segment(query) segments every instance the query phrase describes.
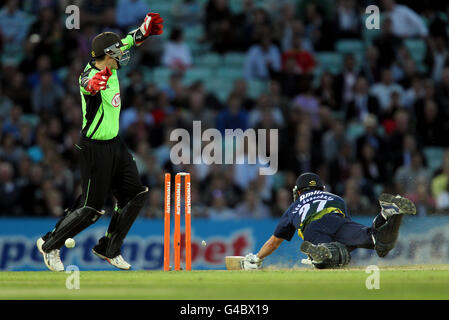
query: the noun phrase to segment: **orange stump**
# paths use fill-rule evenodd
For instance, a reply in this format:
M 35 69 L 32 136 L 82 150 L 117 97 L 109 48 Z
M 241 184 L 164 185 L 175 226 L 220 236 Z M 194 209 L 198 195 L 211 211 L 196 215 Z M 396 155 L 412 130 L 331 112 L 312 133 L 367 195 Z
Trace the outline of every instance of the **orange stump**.
M 174 270 L 181 270 L 181 180 L 184 176 L 185 186 L 184 198 L 185 202 L 185 250 L 186 263 L 185 266 L 186 270 L 191 270 L 191 191 L 191 181 L 189 173 L 178 173 L 175 177 L 175 193 L 174 204 L 175 208 L 174 217 L 174 242 Z M 171 174 L 165 174 L 165 192 L 164 215 L 164 271 L 170 270 L 170 248 L 170 192 Z
M 168 172 L 165 176 L 165 182 L 164 213 L 164 271 L 169 271 L 170 249 L 170 218 L 171 184 L 171 176 Z
M 185 238 L 186 244 L 185 242 L 186 248 L 186 270 L 191 270 L 191 189 L 190 174 L 186 174 L 185 177 L 185 234 L 186 232 Z
M 180 226 L 181 218 L 180 220 L 181 212 L 181 177 L 178 173 L 175 177 L 175 218 L 174 241 L 174 270 L 180 270 L 180 248 L 181 242 Z

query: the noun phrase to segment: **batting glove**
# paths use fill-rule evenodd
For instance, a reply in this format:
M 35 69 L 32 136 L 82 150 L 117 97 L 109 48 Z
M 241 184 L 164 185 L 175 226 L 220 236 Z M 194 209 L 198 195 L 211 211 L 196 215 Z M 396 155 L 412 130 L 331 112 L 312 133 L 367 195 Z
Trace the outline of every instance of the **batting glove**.
M 246 255 L 242 262 L 242 269 L 247 270 L 256 270 L 261 268 L 262 264 L 262 259 L 261 259 L 256 255 L 252 253 L 250 253 Z
M 107 67 L 105 69 L 95 74 L 91 79 L 86 82 L 85 86 L 84 86 L 87 91 L 94 95 L 99 91 L 101 90 L 105 90 L 107 86 L 107 82 L 109 78 L 112 74 L 111 70 Z

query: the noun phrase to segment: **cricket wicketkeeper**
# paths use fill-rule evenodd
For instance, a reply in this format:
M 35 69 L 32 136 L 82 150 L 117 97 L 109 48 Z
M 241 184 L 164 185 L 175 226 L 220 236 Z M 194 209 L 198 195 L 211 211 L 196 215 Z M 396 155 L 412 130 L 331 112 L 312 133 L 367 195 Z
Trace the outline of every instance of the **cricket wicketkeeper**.
M 79 79 L 83 116 L 83 123 L 79 141 L 76 145 L 81 176 L 82 193 L 72 207 L 56 225 L 53 230 L 37 240 L 37 247 L 42 254 L 46 265 L 51 271 L 63 271 L 64 267 L 59 254 L 59 250 L 68 238 L 72 238 L 98 220 L 104 212 L 102 208 L 109 192 L 112 191 L 117 201 L 107 232 L 93 249 L 93 253 L 120 269 L 128 270 L 132 266 L 121 257 L 121 247 L 124 240 L 148 196 L 148 188 L 142 185 L 134 159 L 118 135 L 121 104 L 118 75 L 117 71 L 121 65 L 126 65 L 130 58 L 129 50 L 133 45 L 140 46 L 149 36 L 163 34 L 163 20 L 158 13 L 148 13 L 140 27 L 132 31 L 123 39 L 113 32 L 105 32 L 98 35 L 92 41 L 92 59 L 85 68 Z
M 381 212 L 375 217 L 372 226 L 368 227 L 352 221 L 348 214 L 345 202 L 341 197 L 325 191 L 323 183 L 319 176 L 313 173 L 304 173 L 298 177 L 293 192 L 294 201 L 282 216 L 273 234 L 256 255 L 252 253 L 246 255 L 242 262 L 242 268 L 248 270 L 260 268 L 264 259 L 277 249 L 283 240 L 290 241 L 296 231 L 304 241 L 301 246 L 301 251 L 308 255 L 308 262 L 319 269 L 344 267 L 351 261 L 350 251 L 359 248 L 374 249 L 379 257 L 384 257 L 393 249 L 397 239 L 402 218 L 405 214 L 412 215 L 416 214 L 415 205 L 409 200 L 398 195 L 381 194 L 379 198 Z

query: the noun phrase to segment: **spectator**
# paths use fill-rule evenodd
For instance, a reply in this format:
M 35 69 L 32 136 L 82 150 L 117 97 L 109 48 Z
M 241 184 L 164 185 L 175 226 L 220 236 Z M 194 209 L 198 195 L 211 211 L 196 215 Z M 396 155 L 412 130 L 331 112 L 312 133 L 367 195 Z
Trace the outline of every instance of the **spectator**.
M 170 40 L 165 44 L 164 51 L 162 57 L 162 64 L 176 71 L 183 71 L 187 69 L 192 66 L 192 57 L 191 52 L 189 47 L 183 38 L 183 33 L 180 29 L 176 28 L 172 30 L 170 36 Z
M 337 37 L 340 38 L 361 38 L 361 33 L 362 23 L 357 5 L 355 0 L 338 0 L 337 4 L 335 16 L 335 22 Z
M 424 105 L 419 108 L 417 107 L 415 110 L 415 118 L 419 119 L 416 123 L 416 131 L 422 145 L 429 146 L 442 146 L 447 145 L 445 137 L 446 135 L 445 126 L 443 118 L 441 115 L 437 105 L 434 101 L 429 99 L 424 101 Z
M 326 18 L 325 13 L 322 7 L 317 4 L 310 1 L 306 3 L 306 8 L 305 25 L 306 35 L 312 42 L 313 48 L 317 51 L 332 51 L 334 48 L 335 38 L 334 29 L 332 23 Z
M 213 43 L 215 38 L 220 36 L 218 35 L 221 31 L 223 25 L 228 25 L 231 20 L 233 16 L 231 11 L 228 5 L 228 0 L 209 0 L 205 6 L 205 10 L 204 29 L 206 32 L 206 36 L 207 40 Z
M 344 58 L 344 64 L 342 72 L 335 77 L 337 96 L 337 102 L 341 107 L 345 106 L 353 100 L 354 94 L 353 89 L 358 75 L 358 71 L 356 69 L 356 60 L 354 54 L 346 54 Z
M 364 128 L 364 133 L 357 138 L 355 146 L 356 146 L 356 154 L 358 159 L 362 159 L 362 153 L 363 145 L 366 143 L 370 144 L 374 150 L 376 154 L 382 155 L 386 153 L 385 145 L 385 141 L 383 137 L 379 133 L 379 128 L 377 118 L 371 114 L 367 114 L 363 120 Z
M 242 109 L 242 102 L 239 97 L 233 96 L 228 97 L 228 104 L 227 108 L 219 113 L 217 117 L 217 123 L 216 125 L 218 130 L 224 135 L 226 129 L 242 129 L 244 132 L 248 127 L 248 113 Z
M 382 162 L 380 155 L 376 154 L 374 149 L 369 143 L 365 143 L 362 147 L 361 152 L 361 162 L 364 174 L 364 178 L 365 177 L 372 183 L 385 183 L 387 178 L 385 165 Z
M 282 57 L 282 61 L 284 71 L 286 66 L 286 61 L 290 59 L 294 59 L 295 63 L 294 68 L 295 72 L 299 74 L 310 74 L 313 70 L 316 64 L 315 60 L 311 53 L 304 49 L 303 50 L 301 39 L 298 37 L 294 37 L 292 40 L 292 48 L 283 52 Z
M 446 189 L 441 192 L 436 199 L 436 209 L 438 213 L 442 213 L 447 214 L 449 213 L 449 191 L 447 187 Z
M 146 2 L 142 0 L 117 0 L 116 16 L 116 20 L 117 24 L 124 32 L 128 32 L 130 28 L 134 27 L 138 27 L 137 24 L 142 20 L 142 16 L 147 14 L 149 12 L 149 8 Z
M 306 37 L 304 24 L 302 20 L 294 18 L 288 15 L 292 13 L 288 13 L 286 17 L 282 18 L 282 20 L 278 22 L 284 26 L 282 32 L 281 42 L 283 51 L 291 50 L 293 46 L 293 40 L 297 38 L 300 42 L 303 49 L 309 52 L 314 52 L 313 45 L 310 38 Z M 290 7 L 286 4 L 286 8 Z
M 443 160 L 442 167 L 441 171 L 437 172 L 436 174 L 431 181 L 431 186 L 432 196 L 437 200 L 441 193 L 447 189 L 449 184 L 449 152 L 447 149 L 444 154 Z
M 281 188 L 276 191 L 276 192 L 274 204 L 271 211 L 271 215 L 274 217 L 281 217 L 284 212 L 288 209 L 292 202 L 292 196 L 291 191 L 290 191 L 286 188 Z
M 325 162 L 330 162 L 336 158 L 334 157 L 339 157 L 339 153 L 342 147 L 345 142 L 345 130 L 344 123 L 340 120 L 334 119 L 329 130 L 323 135 L 322 140 L 322 151 L 323 157 Z
M 182 29 L 187 29 L 197 25 L 201 22 L 202 18 L 202 12 L 201 7 L 196 0 L 178 0 L 173 4 L 171 11 L 171 15 L 174 21 L 174 25 Z
M 319 126 L 319 108 L 320 104 L 318 98 L 314 94 L 312 84 L 306 78 L 302 78 L 301 85 L 301 93 L 296 96 L 292 101 L 292 107 L 297 108 L 303 112 L 308 114 L 312 123 L 313 128 Z
M 374 84 L 370 89 L 370 93 L 375 96 L 378 100 L 380 104 L 381 110 L 383 112 L 390 106 L 391 94 L 396 91 L 400 96 L 403 94 L 403 88 L 398 84 L 394 82 L 392 71 L 388 69 L 382 69 L 382 77 L 380 82 Z
M 227 205 L 224 197 L 222 192 L 220 190 L 217 190 L 213 191 L 213 198 L 211 207 L 208 210 L 208 215 L 210 219 L 215 220 L 223 221 L 224 220 L 234 220 L 238 217 L 233 210 L 230 209 Z
M 441 116 L 445 123 L 445 130 L 448 130 L 449 126 L 448 124 L 449 116 L 449 66 L 446 66 L 442 72 L 442 79 L 440 83 L 436 86 L 435 95 L 436 102 L 439 107 L 441 111 Z
M 354 94 L 353 99 L 349 103 L 347 107 L 346 114 L 346 120 L 348 121 L 363 122 L 368 115 L 372 115 L 377 119 L 381 115 L 379 103 L 377 98 L 369 93 L 369 85 L 365 77 L 359 76 L 356 80 L 354 86 Z
M 58 105 L 62 100 L 64 93 L 63 88 L 58 84 L 54 82 L 51 73 L 48 72 L 41 75 L 40 84 L 33 90 L 32 95 L 32 105 L 34 113 L 48 113 L 53 115 L 58 114 Z
M 238 205 L 235 210 L 238 217 L 241 218 L 265 219 L 270 217 L 270 211 L 268 207 L 263 203 L 257 193 L 249 187 L 245 193 L 244 202 Z
M 28 28 L 29 27 L 27 21 L 25 13 L 19 9 L 19 0 L 7 0 L 5 5 L 0 11 L 0 29 L 2 32 L 2 37 L 4 42 L 5 48 L 9 46 L 15 46 L 17 47 L 21 45 L 26 36 Z
M 398 53 L 399 48 L 402 43 L 402 39 L 394 34 L 393 33 L 393 25 L 391 19 L 387 17 L 382 21 L 381 32 L 376 38 L 375 36 L 373 43 L 377 50 L 382 53 L 379 57 L 379 68 L 388 68 L 392 67 Z
M 400 167 L 399 167 L 395 173 L 394 179 L 396 188 L 398 194 L 415 194 L 417 191 L 416 186 L 417 186 L 416 182 L 420 179 L 427 181 L 429 181 L 430 177 L 429 171 L 423 164 L 423 156 L 418 152 L 414 152 L 411 157 L 411 162 Z
M 340 108 L 340 106 L 337 102 L 337 97 L 338 95 L 336 82 L 332 74 L 328 71 L 324 71 L 320 79 L 320 83 L 318 87 L 315 91 L 315 95 L 320 98 L 320 103 L 329 107 L 333 110 L 337 112 Z
M 10 163 L 6 162 L 0 162 L 0 215 L 16 215 L 20 214 L 20 209 L 18 200 L 20 195 L 20 191 L 14 179 L 14 168 Z
M 258 99 L 256 106 L 249 114 L 248 123 L 249 127 L 255 127 L 263 121 L 263 119 L 269 120 L 271 124 L 268 128 L 278 128 L 283 126 L 284 122 L 284 118 L 281 110 L 277 106 L 273 105 L 272 97 L 267 94 L 261 94 Z
M 363 195 L 361 193 L 355 181 L 350 179 L 346 182 L 345 186 L 345 190 L 343 198 L 344 198 L 347 206 L 348 213 L 351 215 L 370 215 L 376 210 L 370 204 L 369 199 Z
M 419 177 L 416 183 L 416 192 L 412 194 L 408 194 L 407 197 L 414 203 L 416 207 L 417 215 L 423 217 L 435 213 L 436 209 L 436 204 L 435 200 L 430 193 L 429 180 L 423 177 Z
M 397 4 L 395 0 L 383 0 L 382 4 L 385 11 L 387 15 L 391 20 L 392 24 L 392 30 L 393 34 L 399 37 L 405 38 L 410 37 L 424 37 L 428 35 L 428 29 L 424 23 L 421 17 L 408 7 L 404 5 Z
M 14 104 L 22 106 L 24 113 L 32 113 L 31 103 L 31 99 L 30 95 L 29 90 L 23 90 L 27 85 L 25 81 L 25 77 L 23 73 L 17 72 L 11 78 L 9 84 L 5 88 L 5 94 Z
M 442 79 L 442 71 L 449 63 L 449 50 L 447 46 L 447 39 L 443 36 L 436 36 L 430 38 L 428 42 L 429 44 L 424 63 L 425 62 L 429 67 L 429 69 L 432 79 L 438 84 Z
M 270 78 L 273 73 L 278 73 L 281 69 L 281 55 L 279 50 L 276 45 L 273 44 L 270 37 L 267 33 L 263 39 L 258 44 L 251 46 L 246 55 L 244 69 L 244 75 L 247 80 L 255 79 L 259 79 L 266 80 Z

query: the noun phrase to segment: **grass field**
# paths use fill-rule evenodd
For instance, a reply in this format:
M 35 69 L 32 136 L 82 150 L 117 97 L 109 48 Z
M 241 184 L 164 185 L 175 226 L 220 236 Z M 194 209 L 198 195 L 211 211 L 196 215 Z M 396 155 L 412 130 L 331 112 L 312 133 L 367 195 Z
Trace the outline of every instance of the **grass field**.
M 80 289 L 67 290 L 65 281 L 70 274 L 44 271 L 38 272 L 0 272 L 0 299 L 121 299 L 206 300 L 239 300 L 244 299 L 253 300 L 346 299 L 449 299 L 449 266 L 441 265 L 431 266 L 385 267 L 380 269 L 380 289 L 367 290 L 365 283 L 369 274 L 365 273 L 365 268 L 356 268 L 337 270 L 296 269 L 290 270 L 230 271 L 194 271 L 190 272 L 134 271 L 80 271 Z

